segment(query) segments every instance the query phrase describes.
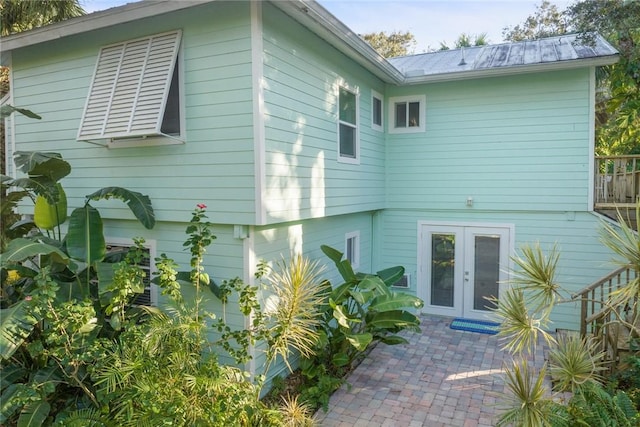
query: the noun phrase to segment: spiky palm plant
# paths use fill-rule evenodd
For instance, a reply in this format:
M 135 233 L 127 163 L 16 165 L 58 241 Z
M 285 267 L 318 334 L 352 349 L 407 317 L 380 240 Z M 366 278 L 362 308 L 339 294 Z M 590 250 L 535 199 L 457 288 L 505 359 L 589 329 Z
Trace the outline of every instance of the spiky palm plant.
M 321 322 L 322 308 L 326 301 L 326 287 L 322 286 L 320 276 L 322 269 L 318 262 L 313 262 L 299 254 L 292 256 L 289 262 L 281 260 L 267 278 L 275 299 L 275 303 L 268 307 L 266 314 L 273 322 L 270 330 L 269 345 L 267 352 L 267 364 L 265 368 L 265 374 L 277 355 L 281 356 L 291 371 L 288 359 L 293 348 L 306 357 L 310 357 L 313 353 L 313 348 L 318 338 L 318 327 Z
M 540 336 L 549 344 L 554 342 L 554 338 L 543 329 L 544 324 L 543 319 L 536 318 L 531 314 L 527 308 L 524 291 L 518 288 L 509 288 L 502 296 L 499 300 L 493 300 L 496 305 L 493 313 L 500 323 L 498 338 L 504 342 L 502 349 L 515 354 L 528 353 L 532 354 L 536 347 Z
M 602 378 L 599 373 L 604 369 L 601 364 L 603 356 L 603 352 L 599 351 L 598 344 L 595 340 L 587 338 L 581 338 L 574 334 L 561 336 L 557 341 L 557 346 L 550 349 L 549 354 L 550 367 L 549 371 L 554 381 L 554 388 L 561 392 L 570 392 L 574 393 L 583 387 L 587 383 L 601 384 Z
M 559 253 L 555 245 L 551 250 L 548 255 L 544 254 L 539 243 L 532 245 L 525 245 L 520 249 L 521 255 L 512 258 L 517 268 L 511 274 L 510 283 L 527 292 L 527 296 L 535 311 L 542 313 L 544 317 L 548 317 L 552 308 L 561 298 L 560 292 L 561 288 L 556 282 L 555 276 L 559 259 Z
M 499 418 L 496 426 L 540 427 L 552 425 L 557 426 L 567 425 L 567 419 L 566 412 L 562 406 L 547 397 L 548 391 L 544 384 L 546 373 L 546 365 L 536 374 L 534 368 L 530 367 L 525 358 L 522 362 L 513 361 L 510 367 L 505 369 L 506 385 L 509 392 L 509 396 L 505 403 L 506 409 Z
M 284 419 L 283 426 L 288 427 L 314 427 L 316 423 L 313 417 L 313 411 L 310 406 L 305 403 L 297 401 L 299 396 L 291 396 L 287 394 L 287 396 L 283 396 L 279 409 Z

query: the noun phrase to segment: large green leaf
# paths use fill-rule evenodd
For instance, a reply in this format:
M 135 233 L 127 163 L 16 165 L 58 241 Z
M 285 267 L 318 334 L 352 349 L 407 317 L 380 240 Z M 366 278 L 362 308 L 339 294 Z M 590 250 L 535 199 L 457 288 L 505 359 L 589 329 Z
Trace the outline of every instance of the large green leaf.
M 337 304 L 341 304 L 350 297 L 350 291 L 355 285 L 355 283 L 347 282 L 337 287 L 331 291 L 330 298 Z
M 383 311 L 395 310 L 405 308 L 412 308 L 417 309 L 423 307 L 423 301 L 413 295 L 402 293 L 391 292 L 390 294 L 380 295 L 373 299 L 368 309 L 382 312 Z
M 54 261 L 65 264 L 68 264 L 69 258 L 66 254 L 54 246 L 44 243 L 24 238 L 18 238 L 11 241 L 8 246 L 6 251 L 0 255 L 0 265 L 4 267 L 13 263 L 17 263 L 36 256 L 47 255 L 51 257 Z
M 403 276 L 405 271 L 404 267 L 400 266 L 396 266 L 394 267 L 388 268 L 377 272 L 376 274 L 387 286 L 391 286 L 398 282 Z
M 362 333 L 360 334 L 345 334 L 346 338 L 351 345 L 359 351 L 365 351 L 370 343 L 371 343 L 373 339 L 373 335 L 370 333 Z
M 343 306 L 339 305 L 336 305 L 333 311 L 333 317 L 335 318 L 339 325 L 345 328 L 350 329 L 349 321 L 351 320 L 345 312 Z
M 0 395 L 0 425 L 4 426 L 8 420 L 21 406 L 19 402 L 13 397 L 19 392 L 21 388 L 24 388 L 24 385 L 20 384 L 10 384 Z
M 352 282 L 357 280 L 356 276 L 349 261 L 347 260 L 342 260 L 343 253 L 331 247 L 326 245 L 322 245 L 321 249 L 325 255 L 331 259 L 334 263 L 339 272 L 345 281 L 346 282 Z
M 358 287 L 363 290 L 370 290 L 374 292 L 379 295 L 391 295 L 391 291 L 379 277 L 371 275 L 368 275 L 362 279 L 359 284 Z
M 61 381 L 61 376 L 59 375 L 59 371 L 57 366 L 50 366 L 45 368 L 38 370 L 33 377 L 33 382 L 40 384 L 44 384 L 50 382 L 56 383 Z
M 0 106 L 0 119 L 4 119 L 4 118 L 8 117 L 15 112 L 25 115 L 27 117 L 34 119 L 41 119 L 42 117 L 35 113 L 27 109 L 13 106 L 8 104 Z
M 395 335 L 388 335 L 384 336 L 381 336 L 380 339 L 381 342 L 387 345 L 389 345 L 408 344 L 409 343 L 405 338 Z
M 115 198 L 126 202 L 132 212 L 145 228 L 152 229 L 155 224 L 155 215 L 149 197 L 138 192 L 131 191 L 121 187 L 105 187 L 87 196 L 87 199 L 92 200 L 110 199 Z
M 0 309 L 0 357 L 6 360 L 10 358 L 24 341 L 30 334 L 35 324 L 37 323 L 37 319 L 27 312 L 26 301 L 21 301 L 10 307 L 5 309 Z
M 101 261 L 104 257 L 106 253 L 106 245 L 103 230 L 103 223 L 98 210 L 87 204 L 82 208 L 76 208 L 72 213 L 69 219 L 68 232 L 66 237 L 67 251 L 72 258 L 91 264 L 97 261 Z
M 51 408 L 49 403 L 43 400 L 30 402 L 24 406 L 18 420 L 17 427 L 39 427 L 43 425 L 49 414 Z
M 345 366 L 349 364 L 350 360 L 347 354 L 343 353 L 338 353 L 334 355 L 333 356 L 331 360 L 333 366 L 340 367 Z
M 2 374 L 0 377 L 0 390 L 3 390 L 12 384 L 17 380 L 22 378 L 26 375 L 28 375 L 28 371 L 25 367 L 15 364 L 10 365 L 2 367 Z
M 14 160 L 17 167 L 31 178 L 37 181 L 55 183 L 67 175 L 71 172 L 71 167 L 69 163 L 65 161 L 59 153 L 47 152 L 31 152 L 17 151 L 14 155 Z
M 366 320 L 367 324 L 370 329 L 394 329 L 408 327 L 417 327 L 420 323 L 419 318 L 411 313 L 401 310 L 369 313 Z

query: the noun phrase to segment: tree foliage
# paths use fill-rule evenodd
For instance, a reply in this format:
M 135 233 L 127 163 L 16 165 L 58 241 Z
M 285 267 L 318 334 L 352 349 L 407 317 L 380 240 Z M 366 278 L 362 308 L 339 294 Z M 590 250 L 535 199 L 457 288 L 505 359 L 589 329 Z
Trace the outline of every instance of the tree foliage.
M 526 40 L 531 40 L 553 36 L 567 33 L 569 26 L 565 17 L 565 13 L 557 8 L 558 7 L 547 0 L 543 0 L 541 4 L 537 6 L 534 14 L 527 17 L 523 23 L 512 27 L 505 27 L 502 32 L 504 40 L 514 42 Z
M 596 155 L 638 154 L 640 150 L 640 0 L 582 0 L 562 11 L 548 1 L 544 0 L 536 9 L 535 13 L 527 18 L 524 23 L 503 29 L 503 37 L 509 41 L 517 41 L 534 39 L 571 33 L 578 33 L 581 41 L 586 44 L 593 43 L 595 33 L 599 33 L 620 52 L 620 61 L 616 64 L 600 68 L 597 75 L 598 81 L 596 104 Z
M 396 31 L 388 34 L 384 31 L 365 34 L 361 37 L 383 56 L 383 57 L 388 58 L 408 55 L 414 53 L 416 42 L 414 35 L 408 31 L 404 32 Z
M 0 4 L 0 35 L 5 36 L 11 34 L 28 30 L 86 14 L 78 0 L 3 0 Z
M 600 83 L 596 116 L 596 144 L 598 148 L 598 154 L 607 155 L 640 153 L 640 2 L 620 0 L 586 0 L 569 7 L 567 15 L 571 21 L 573 30 L 579 32 L 586 43 L 592 42 L 594 32 L 600 33 L 604 37 L 620 52 L 620 61 L 616 64 L 603 68 L 599 78 Z

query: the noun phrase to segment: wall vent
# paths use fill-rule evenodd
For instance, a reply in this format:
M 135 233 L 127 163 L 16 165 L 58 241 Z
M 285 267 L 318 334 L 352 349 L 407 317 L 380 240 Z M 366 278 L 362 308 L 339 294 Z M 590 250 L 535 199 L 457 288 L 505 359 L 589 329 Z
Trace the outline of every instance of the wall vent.
M 410 277 L 407 273 L 394 284 L 391 286 L 398 288 L 405 288 L 405 289 L 410 287 Z

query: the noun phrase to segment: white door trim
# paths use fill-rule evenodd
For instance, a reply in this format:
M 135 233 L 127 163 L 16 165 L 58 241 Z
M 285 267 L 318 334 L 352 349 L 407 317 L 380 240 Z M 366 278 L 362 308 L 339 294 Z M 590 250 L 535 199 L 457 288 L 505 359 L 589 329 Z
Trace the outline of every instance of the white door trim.
M 425 313 L 457 317 L 470 312 L 463 313 L 463 302 L 464 296 L 462 290 L 454 290 L 454 307 L 431 306 L 428 283 L 430 279 L 430 272 L 431 266 L 426 261 L 431 256 L 431 244 L 426 244 L 424 233 L 431 232 L 457 234 L 456 240 L 462 242 L 465 237 L 465 229 L 474 229 L 486 231 L 491 230 L 501 230 L 508 233 L 506 253 L 506 268 L 500 267 L 507 272 L 506 277 L 513 268 L 512 256 L 515 250 L 515 225 L 507 223 L 467 222 L 431 221 L 424 221 L 418 221 L 417 226 L 418 237 L 417 241 L 417 296 L 424 301 L 424 306 L 421 311 Z M 455 258 L 461 260 L 469 257 L 461 251 L 464 251 L 464 245 L 455 245 Z M 454 273 L 461 281 L 464 273 L 462 265 L 455 265 Z M 499 285 L 503 296 L 505 289 L 509 286 L 506 282 Z

